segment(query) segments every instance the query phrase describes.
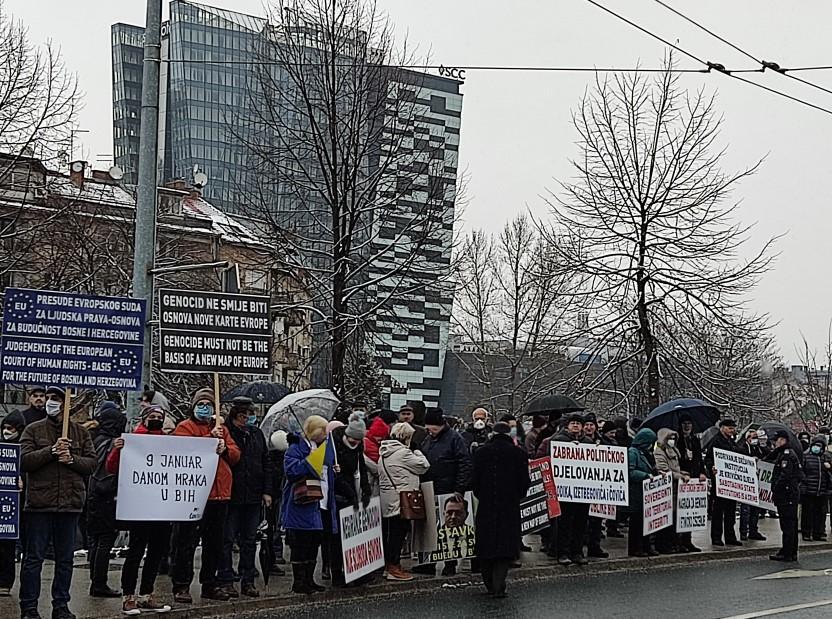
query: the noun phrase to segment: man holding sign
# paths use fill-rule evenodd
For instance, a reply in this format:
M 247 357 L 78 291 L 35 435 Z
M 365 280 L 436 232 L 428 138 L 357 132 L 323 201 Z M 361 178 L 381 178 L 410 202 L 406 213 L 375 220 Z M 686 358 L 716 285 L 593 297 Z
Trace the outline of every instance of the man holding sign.
M 38 618 L 38 601 L 40 596 L 42 567 L 50 540 L 54 548 L 55 565 L 52 589 L 53 619 L 73 619 L 74 615 L 69 610 L 70 592 L 77 525 L 86 497 L 85 479 L 95 470 L 96 459 L 89 433 L 83 426 L 67 419 L 68 425 L 64 423 L 64 416 L 70 413 L 64 406 L 64 391 L 56 386 L 46 390 L 47 397 L 46 408 L 47 418 L 26 426 L 21 439 L 22 471 L 27 474 L 27 487 L 25 507 L 27 526 L 25 556 L 21 569 L 20 602 L 22 619 Z M 66 435 L 62 436 L 62 427 L 67 427 Z
M 719 422 L 719 432 L 709 449 L 705 460 L 707 468 L 715 478 L 715 482 L 712 486 L 712 499 L 713 505 L 711 527 L 711 543 L 715 546 L 740 546 L 744 545 L 737 538 L 735 527 L 736 501 L 719 495 L 717 488 L 719 481 L 715 462 L 714 449 L 721 450 L 728 452 L 738 452 L 739 448 L 734 439 L 736 434 L 736 422 L 731 419 L 724 419 Z M 723 533 L 725 538 L 723 543 Z

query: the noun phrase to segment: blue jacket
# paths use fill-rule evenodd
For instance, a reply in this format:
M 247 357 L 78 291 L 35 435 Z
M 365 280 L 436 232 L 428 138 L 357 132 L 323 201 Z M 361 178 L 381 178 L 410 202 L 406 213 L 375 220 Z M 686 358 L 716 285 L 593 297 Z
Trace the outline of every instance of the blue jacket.
M 311 452 L 309 444 L 296 433 L 288 437 L 289 446 L 284 458 L 284 483 L 282 495 L 281 522 L 284 529 L 311 530 L 324 530 L 324 524 L 322 520 L 319 502 L 303 505 L 296 504 L 293 500 L 292 486 L 298 481 L 309 478 L 314 479 L 321 479 L 306 459 Z M 331 450 L 328 446 L 325 458 L 326 471 L 328 482 L 328 491 L 326 497 L 329 512 L 330 522 L 326 523 L 329 531 L 337 532 L 338 513 L 335 503 L 335 481 L 331 466 L 335 462 Z

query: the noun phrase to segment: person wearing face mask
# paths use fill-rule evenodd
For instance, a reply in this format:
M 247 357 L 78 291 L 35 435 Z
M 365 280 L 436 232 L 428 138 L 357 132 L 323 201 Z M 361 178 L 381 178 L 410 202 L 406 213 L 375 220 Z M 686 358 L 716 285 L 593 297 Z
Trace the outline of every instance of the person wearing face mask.
M 314 577 L 319 549 L 324 532 L 337 531 L 337 514 L 334 491 L 334 451 L 327 449 L 322 476 L 318 474 L 307 458 L 316 449 L 327 440 L 326 430 L 327 422 L 323 417 L 312 415 L 304 421 L 301 434 L 292 433 L 287 436 L 288 447 L 284 457 L 285 482 L 283 487 L 281 509 L 281 523 L 287 534 L 287 541 L 290 547 L 293 577 L 292 592 L 300 594 L 310 594 L 323 591 L 325 588 L 315 582 Z M 327 506 L 327 520 L 322 519 L 321 501 Z M 318 501 L 312 490 L 319 487 L 322 498 Z
M 758 529 L 758 523 L 762 510 L 756 507 L 748 505 L 744 503 L 740 505 L 740 537 L 741 541 L 752 540 L 765 541 L 766 537 L 761 534 Z M 752 457 L 758 460 L 764 460 L 768 453 L 768 449 L 761 445 L 758 432 L 754 430 L 749 430 L 746 434 L 739 448 L 739 453 Z
M 472 421 L 462 433 L 469 450 L 472 453 L 487 442 L 492 430 L 491 426 L 488 424 L 489 414 L 487 410 L 483 408 L 476 408 L 472 414 Z
M 363 450 L 367 431 L 363 420 L 354 413 L 348 420 L 348 424 L 334 429 L 329 434 L 334 450 L 334 493 L 337 512 L 349 506 L 357 510 L 360 502 L 365 508 L 369 503 L 372 494 Z M 338 530 L 324 535 L 324 541 L 329 547 L 330 567 L 333 586 L 342 587 L 346 585 L 343 569 L 341 536 Z
M 34 422 L 42 420 L 46 418 L 46 412 L 45 408 L 46 398 L 46 391 L 44 387 L 40 386 L 32 386 L 27 391 L 29 408 L 24 409 L 21 413 L 26 426 Z
M 202 599 L 228 601 L 229 595 L 216 579 L 222 556 L 224 537 L 224 529 L 233 483 L 232 468 L 240 461 L 240 450 L 224 423 L 215 424 L 216 407 L 213 389 L 203 387 L 193 395 L 190 417 L 179 424 L 172 435 L 216 439 L 219 457 L 215 479 L 201 521 L 177 523 L 176 546 L 172 575 L 174 598 L 177 603 L 192 603 L 190 588 L 194 573 L 193 560 L 198 540 L 202 542 L 202 561 L 199 577 Z
M 109 587 L 108 580 L 110 553 L 118 535 L 119 527 L 116 521 L 116 506 L 117 476 L 109 472 L 106 467 L 106 461 L 115 440 L 120 438 L 126 427 L 127 418 L 115 402 L 106 401 L 99 404 L 94 418 L 98 426 L 93 442 L 97 458 L 97 466 L 89 481 L 87 509 L 87 533 L 89 540 L 90 588 L 90 597 L 120 598 L 122 593 Z
M 273 464 L 269 456 L 265 438 L 257 423 L 253 400 L 247 397 L 237 397 L 232 400 L 229 415 L 228 429 L 241 454 L 239 462 L 232 469 L 233 480 L 225 530 L 225 537 L 221 564 L 217 580 L 232 599 L 240 595 L 255 598 L 260 595 L 254 584 L 255 574 L 256 537 L 263 506 L 268 510 L 271 506 L 273 494 Z M 240 591 L 235 590 L 232 551 L 235 541 L 239 544 L 238 572 L 240 579 Z
M 506 423 L 509 427 L 509 435 L 515 445 L 524 450 L 525 438 L 525 433 L 522 424 L 518 424 L 517 418 L 511 414 L 507 413 L 500 416 L 498 422 Z
M 768 459 L 774 462 L 774 466 L 771 483 L 772 489 L 772 501 L 777 508 L 782 536 L 781 548 L 776 553 L 769 556 L 770 560 L 786 562 L 796 562 L 798 551 L 798 521 L 797 514 L 800 497 L 800 485 L 804 480 L 805 474 L 798 455 L 789 445 L 789 436 L 785 430 L 778 430 L 773 434 L 774 448 Z
M 0 540 L 0 597 L 8 597 L 15 582 L 15 559 L 17 540 Z M 20 412 L 12 412 L 2 420 L 2 443 L 15 444 L 20 442 L 21 433 L 26 425 L 23 416 Z M 22 478 L 18 478 L 19 489 L 23 490 Z
M 52 590 L 52 619 L 75 619 L 69 609 L 71 580 L 73 575 L 73 555 L 78 522 L 86 497 L 85 478 L 92 474 L 96 465 L 96 457 L 88 430 L 69 419 L 67 438 L 62 437 L 64 406 L 64 390 L 55 386 L 46 390 L 47 401 L 45 406 L 47 418 L 27 425 L 21 436 L 21 469 L 27 475 L 25 505 L 24 509 L 27 526 L 23 563 L 21 567 L 19 599 L 22 619 L 39 619 L 38 602 L 40 596 L 42 566 L 50 540 L 54 549 L 55 562 Z
M 168 553 L 172 524 L 162 521 L 135 521 L 124 523 L 129 533 L 128 549 L 121 575 L 121 584 L 123 597 L 122 612 L 127 615 L 136 615 L 144 611 L 161 613 L 170 611 L 171 607 L 156 600 L 154 596 L 155 583 L 162 557 Z M 141 421 L 132 432 L 135 434 L 163 436 L 166 414 L 164 409 L 157 405 L 149 405 L 141 408 Z M 124 439 L 120 437 L 114 439 L 106 461 L 107 471 L 112 475 L 118 476 L 121 450 L 124 446 Z M 138 598 L 136 589 L 142 558 L 144 560 Z
M 828 498 L 832 489 L 832 455 L 826 451 L 827 444 L 825 435 L 819 434 L 812 439 L 809 447 L 803 455 L 803 468 L 805 476 L 800 485 L 802 511 L 801 522 L 802 537 L 804 541 L 826 541 L 826 513 Z
M 657 433 L 657 441 L 654 451 L 654 457 L 657 470 L 661 473 L 671 473 L 673 478 L 673 490 L 674 498 L 678 491 L 679 482 L 688 482 L 690 478 L 689 474 L 680 467 L 680 455 L 677 445 L 677 433 L 669 428 L 661 428 Z M 671 526 L 660 530 L 656 535 L 656 550 L 661 554 L 672 554 L 676 552 L 688 552 L 687 548 L 680 544 L 677 538 L 675 522 Z

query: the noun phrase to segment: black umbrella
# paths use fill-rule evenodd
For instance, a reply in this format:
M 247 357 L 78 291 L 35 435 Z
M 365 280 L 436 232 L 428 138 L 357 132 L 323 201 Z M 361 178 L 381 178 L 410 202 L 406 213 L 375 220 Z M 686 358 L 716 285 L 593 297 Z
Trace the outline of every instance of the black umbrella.
M 550 419 L 559 417 L 565 414 L 583 411 L 584 407 L 568 396 L 555 394 L 551 394 L 544 396 L 538 397 L 529 404 L 525 412 L 526 415 L 539 415 L 544 416 L 548 415 Z
M 653 409 L 641 425 L 641 428 L 650 428 L 657 432 L 660 428 L 668 428 L 679 431 L 680 418 L 683 413 L 688 415 L 693 422 L 694 432 L 703 432 L 708 428 L 714 425 L 719 419 L 719 410 L 713 405 L 702 400 L 685 398 L 668 401 Z
M 266 527 L 261 526 L 258 532 L 260 539 L 260 543 L 259 560 L 262 577 L 265 585 L 268 585 L 272 568 L 275 558 L 273 546 L 273 527 L 270 522 Z M 263 521 L 268 523 L 267 513 L 264 506 L 263 511 Z
M 291 390 L 283 384 L 264 381 L 256 381 L 239 385 L 226 392 L 222 397 L 222 402 L 230 402 L 236 397 L 246 397 L 251 398 L 254 404 L 273 404 L 279 401 L 287 395 L 291 393 Z
M 758 429 L 758 433 L 761 431 L 765 433 L 767 438 L 771 439 L 776 431 L 784 431 L 787 433 L 790 447 L 802 458 L 803 450 L 802 445 L 793 430 L 781 422 L 777 421 L 768 421 L 761 424 Z

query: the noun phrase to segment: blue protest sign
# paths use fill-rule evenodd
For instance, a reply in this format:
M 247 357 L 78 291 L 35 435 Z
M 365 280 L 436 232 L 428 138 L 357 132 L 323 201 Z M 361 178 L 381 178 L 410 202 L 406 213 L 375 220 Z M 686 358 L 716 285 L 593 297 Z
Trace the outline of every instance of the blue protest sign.
M 15 491 L 19 490 L 18 481 L 20 474 L 20 446 L 17 444 L 0 443 L 0 491 Z
M 139 299 L 85 295 L 48 291 L 8 288 L 5 293 L 4 316 L 0 349 L 0 382 L 18 384 L 38 384 L 134 391 L 140 390 L 146 303 Z
M 5 491 L 0 491 L 0 539 L 19 539 L 20 493 L 19 491 Z

